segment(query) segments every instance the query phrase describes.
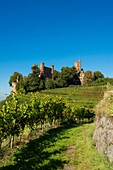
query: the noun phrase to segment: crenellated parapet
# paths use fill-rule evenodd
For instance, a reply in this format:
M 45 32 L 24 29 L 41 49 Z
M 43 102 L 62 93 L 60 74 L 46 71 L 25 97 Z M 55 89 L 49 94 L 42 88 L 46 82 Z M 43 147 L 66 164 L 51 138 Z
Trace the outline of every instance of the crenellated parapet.
M 47 79 L 53 79 L 54 65 L 49 66 L 51 67 L 47 67 L 44 65 L 44 61 L 43 63 L 40 63 L 40 67 L 38 67 L 40 71 L 40 78 L 42 75 L 45 79 L 49 80 Z M 32 67 L 37 66 L 36 64 L 32 64 Z
M 75 68 L 78 70 L 76 71 L 81 71 L 81 59 L 79 57 L 79 62 L 74 62 Z

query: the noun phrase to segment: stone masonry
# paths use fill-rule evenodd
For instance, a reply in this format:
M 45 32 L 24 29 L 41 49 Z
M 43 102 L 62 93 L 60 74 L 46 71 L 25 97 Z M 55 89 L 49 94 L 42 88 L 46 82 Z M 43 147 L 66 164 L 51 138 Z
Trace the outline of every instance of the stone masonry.
M 103 153 L 107 156 L 109 161 L 112 162 L 113 162 L 113 119 L 112 114 L 109 113 L 109 106 L 108 101 L 110 100 L 111 92 L 113 95 L 113 91 L 109 91 L 104 97 L 104 99 L 97 105 L 95 109 L 96 109 L 96 121 L 95 128 L 93 136 L 93 139 L 96 145 L 96 148 L 99 153 Z

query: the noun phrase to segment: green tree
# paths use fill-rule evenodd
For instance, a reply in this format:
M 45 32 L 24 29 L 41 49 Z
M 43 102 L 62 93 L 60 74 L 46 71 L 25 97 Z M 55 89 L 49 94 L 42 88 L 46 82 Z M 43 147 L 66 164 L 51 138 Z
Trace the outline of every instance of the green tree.
M 87 71 L 84 73 L 84 77 L 83 84 L 86 85 L 93 83 L 93 76 L 92 72 L 88 70 L 89 71 Z
M 66 87 L 68 86 L 66 81 L 60 78 L 56 79 L 55 82 L 54 80 L 55 88 Z
M 61 79 L 66 81 L 68 87 L 70 85 L 74 85 L 78 84 L 79 80 L 79 79 L 76 68 L 74 67 L 71 68 L 67 67 L 62 67 L 61 70 Z
M 35 91 L 39 90 L 40 80 L 40 76 L 39 78 L 40 72 L 39 68 L 35 65 L 35 66 L 32 67 L 32 73 L 29 74 L 28 77 L 23 78 L 25 79 L 25 88 L 26 92 L 37 92 Z
M 31 76 L 30 72 L 27 77 L 24 77 L 25 88 L 26 92 L 30 92 L 31 91 L 30 86 Z
M 10 75 L 9 85 L 12 86 L 12 82 L 16 82 L 17 81 L 17 77 L 19 81 L 23 82 L 23 78 L 22 74 L 18 73 L 19 72 L 14 72 L 14 73 L 11 77 Z
M 53 76 L 54 80 L 58 79 L 60 76 L 60 72 L 56 70 L 54 70 Z
M 104 76 L 100 71 L 96 71 L 94 72 L 95 76 L 95 80 L 100 78 L 104 78 Z
M 21 89 L 25 90 L 24 89 L 24 80 L 23 79 L 19 79 L 21 80 L 17 83 L 16 88 L 17 92 Z

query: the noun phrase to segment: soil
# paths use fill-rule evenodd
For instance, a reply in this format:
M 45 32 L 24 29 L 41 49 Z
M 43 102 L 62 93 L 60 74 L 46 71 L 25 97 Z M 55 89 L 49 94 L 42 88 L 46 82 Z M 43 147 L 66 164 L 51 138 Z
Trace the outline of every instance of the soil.
M 68 95 L 68 93 L 58 93 L 46 92 L 40 92 L 39 90 L 39 93 L 49 94 L 60 95 Z

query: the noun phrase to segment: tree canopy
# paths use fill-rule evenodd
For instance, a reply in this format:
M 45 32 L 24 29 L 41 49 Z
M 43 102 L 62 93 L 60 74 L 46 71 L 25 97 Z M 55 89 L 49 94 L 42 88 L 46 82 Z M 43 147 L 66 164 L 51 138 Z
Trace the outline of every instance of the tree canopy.
M 35 65 L 35 66 L 32 67 L 32 73 L 29 74 L 28 77 L 25 78 L 25 88 L 26 92 L 37 92 L 35 91 L 39 90 L 40 80 L 40 76 L 39 78 L 40 72 L 39 68 Z
M 56 70 L 54 70 L 53 77 L 54 80 L 58 79 L 59 77 L 60 79 L 60 72 Z
M 62 67 L 61 70 L 61 79 L 66 81 L 68 87 L 70 85 L 74 85 L 78 84 L 79 80 L 79 79 L 76 68 L 75 67 L 69 68 L 68 66 L 66 67 Z
M 104 76 L 100 71 L 96 71 L 94 72 L 95 76 L 95 80 L 100 78 L 104 78 Z
M 11 76 L 10 75 L 9 85 L 12 86 L 12 82 L 16 82 L 17 78 L 20 79 L 18 80 L 22 82 L 23 81 L 23 77 L 22 74 L 21 74 L 17 72 L 13 72 L 15 73 Z
M 88 70 L 88 72 L 87 70 L 84 74 L 84 79 L 83 84 L 86 85 L 93 83 L 93 76 L 92 72 Z
M 44 90 L 46 88 L 55 88 L 66 87 L 70 85 L 80 85 L 80 83 L 79 74 L 74 66 L 71 68 L 67 66 L 68 67 L 62 67 L 60 72 L 54 69 L 53 80 L 48 80 L 43 77 L 45 76 L 40 76 L 40 69 L 36 66 L 38 65 L 34 65 L 32 68 L 32 73 L 29 73 L 27 77 L 25 75 L 23 79 L 23 75 L 17 72 L 13 72 L 15 73 L 11 76 L 10 77 L 9 84 L 11 87 L 12 83 L 13 82 L 17 82 L 16 91 L 24 89 L 26 93 L 31 92 L 36 92 L 38 90 Z M 94 75 L 95 73 L 95 80 L 99 80 L 104 78 L 104 75 L 99 71 L 95 71 L 93 75 L 93 72 L 92 72 L 88 70 L 84 74 L 83 84 L 86 85 L 93 83 L 94 77 Z M 19 81 L 18 83 L 17 81 L 17 77 Z

